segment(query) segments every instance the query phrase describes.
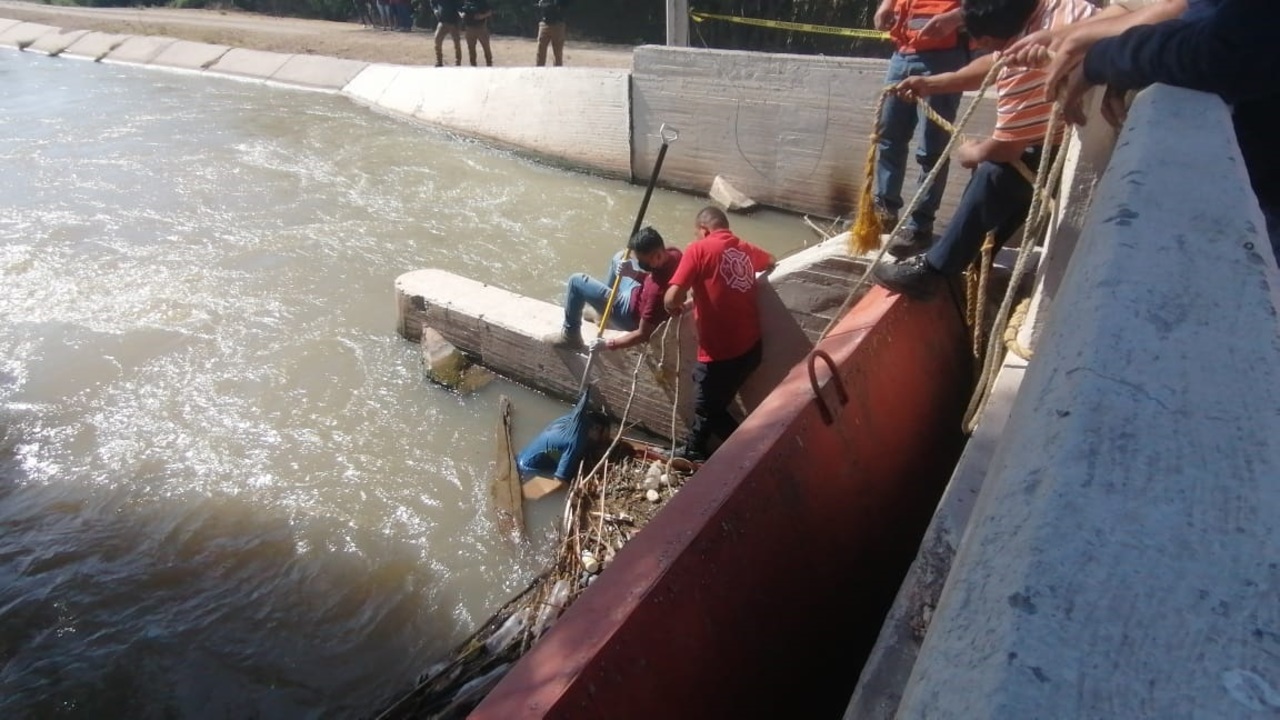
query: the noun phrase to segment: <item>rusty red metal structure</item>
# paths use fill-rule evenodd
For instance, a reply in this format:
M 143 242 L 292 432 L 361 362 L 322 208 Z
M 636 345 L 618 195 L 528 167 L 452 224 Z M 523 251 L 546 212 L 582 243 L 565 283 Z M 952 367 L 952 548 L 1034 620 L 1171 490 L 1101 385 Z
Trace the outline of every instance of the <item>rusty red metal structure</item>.
M 973 374 L 963 318 L 947 292 L 924 304 L 877 290 L 873 289 L 787 377 L 580 598 L 474 711 L 472 717 L 499 720 L 519 718 L 835 717 L 844 711 L 861 667 L 963 445 L 960 424 Z

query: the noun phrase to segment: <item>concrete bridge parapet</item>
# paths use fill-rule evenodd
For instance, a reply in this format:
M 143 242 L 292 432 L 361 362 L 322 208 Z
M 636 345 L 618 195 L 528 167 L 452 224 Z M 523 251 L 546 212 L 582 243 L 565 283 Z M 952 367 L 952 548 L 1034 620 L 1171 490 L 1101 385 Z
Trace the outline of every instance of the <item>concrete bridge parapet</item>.
M 1224 103 L 1212 96 L 1158 85 L 1139 94 L 1094 198 L 1083 232 L 1043 323 L 1034 358 L 1029 362 L 894 718 L 1237 717 L 1280 712 L 1280 425 L 1280 327 L 1277 323 L 1280 281 Z

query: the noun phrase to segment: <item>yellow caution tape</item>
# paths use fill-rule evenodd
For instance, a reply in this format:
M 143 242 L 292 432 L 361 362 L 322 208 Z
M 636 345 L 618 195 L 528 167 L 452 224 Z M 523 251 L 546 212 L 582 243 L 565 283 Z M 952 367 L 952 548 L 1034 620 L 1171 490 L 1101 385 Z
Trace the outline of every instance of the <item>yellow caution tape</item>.
M 689 14 L 694 22 L 702 22 L 706 20 L 719 20 L 747 25 L 793 31 L 835 35 L 849 37 L 885 40 L 889 39 L 889 33 L 881 31 L 818 25 L 806 23 L 800 23 L 723 15 L 691 11 Z

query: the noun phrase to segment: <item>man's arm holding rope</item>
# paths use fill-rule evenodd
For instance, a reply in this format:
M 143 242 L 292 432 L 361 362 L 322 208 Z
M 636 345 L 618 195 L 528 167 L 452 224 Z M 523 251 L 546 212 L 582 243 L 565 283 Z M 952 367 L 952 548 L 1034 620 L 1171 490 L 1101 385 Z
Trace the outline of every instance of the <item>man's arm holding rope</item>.
M 933 95 L 954 93 L 977 90 L 982 86 L 984 80 L 996 62 L 994 54 L 988 54 L 975 59 L 966 66 L 954 72 L 908 77 L 893 88 L 903 98 L 911 101 Z

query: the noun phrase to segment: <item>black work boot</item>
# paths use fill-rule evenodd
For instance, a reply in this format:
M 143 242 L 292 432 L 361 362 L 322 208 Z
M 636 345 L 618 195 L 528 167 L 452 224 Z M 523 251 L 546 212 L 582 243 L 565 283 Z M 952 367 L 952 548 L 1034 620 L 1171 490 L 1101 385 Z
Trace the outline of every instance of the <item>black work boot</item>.
M 553 335 L 550 339 L 552 346 L 559 349 L 568 349 L 573 350 L 585 348 L 580 329 L 562 329 L 557 335 Z
M 934 237 L 932 231 L 921 230 L 912 228 L 904 228 L 903 232 L 890 239 L 886 249 L 887 253 L 897 259 L 903 259 L 926 252 L 932 245 Z
M 879 263 L 873 269 L 872 274 L 875 282 L 893 292 L 900 293 L 917 300 L 923 300 L 931 297 L 944 277 L 940 272 L 930 266 L 924 254 L 919 254 L 897 263 Z

